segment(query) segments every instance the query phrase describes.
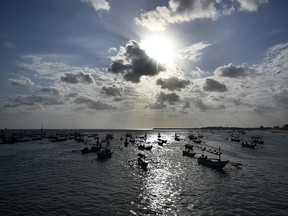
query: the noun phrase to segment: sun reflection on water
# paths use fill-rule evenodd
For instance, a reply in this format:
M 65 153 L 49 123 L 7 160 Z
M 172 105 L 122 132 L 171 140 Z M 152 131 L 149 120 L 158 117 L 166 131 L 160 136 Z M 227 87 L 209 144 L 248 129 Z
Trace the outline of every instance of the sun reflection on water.
M 181 167 L 174 164 L 170 161 L 166 162 L 160 162 L 154 169 L 154 167 L 149 170 L 149 173 L 147 173 L 146 180 L 143 185 L 143 193 L 141 194 L 142 198 L 142 204 L 146 205 L 149 210 L 155 213 L 163 213 L 163 212 L 176 214 L 177 210 L 176 202 L 177 204 L 181 190 L 181 186 L 179 183 L 178 179 L 182 172 Z

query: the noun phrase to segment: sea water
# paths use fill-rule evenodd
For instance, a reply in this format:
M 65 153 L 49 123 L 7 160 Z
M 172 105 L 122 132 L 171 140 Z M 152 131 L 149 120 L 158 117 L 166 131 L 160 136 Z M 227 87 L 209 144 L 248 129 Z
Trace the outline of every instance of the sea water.
M 213 149 L 218 150 L 219 146 L 222 152 L 221 159 L 230 161 L 222 171 L 215 170 L 197 163 L 197 159 L 181 156 L 184 145 L 189 142 L 187 135 L 192 131 L 187 129 L 154 130 L 130 131 L 134 137 L 147 134 L 147 143 L 154 145 L 151 151 L 139 151 L 136 144 L 130 144 L 124 148 L 124 140 L 119 139 L 128 131 L 87 131 L 87 133 L 97 133 L 102 138 L 108 133 L 112 133 L 114 137 L 110 143 L 113 153 L 112 157 L 104 160 L 98 160 L 95 153 L 83 154 L 78 150 L 96 143 L 95 139 L 91 138 L 85 143 L 79 143 L 72 139 L 64 142 L 52 142 L 47 139 L 22 143 L 0 145 L 0 215 L 98 215 L 288 215 L 288 156 L 288 134 L 250 131 L 241 137 L 247 139 L 254 134 L 262 135 L 265 141 L 264 145 L 257 145 L 256 149 L 243 148 L 240 142 L 229 142 L 227 131 L 197 131 L 204 136 L 199 148 Z M 136 163 L 138 152 L 144 153 L 149 162 L 147 171 L 143 171 Z M 156 143 L 158 132 L 169 141 L 161 147 Z M 175 132 L 180 135 L 181 141 L 174 141 Z

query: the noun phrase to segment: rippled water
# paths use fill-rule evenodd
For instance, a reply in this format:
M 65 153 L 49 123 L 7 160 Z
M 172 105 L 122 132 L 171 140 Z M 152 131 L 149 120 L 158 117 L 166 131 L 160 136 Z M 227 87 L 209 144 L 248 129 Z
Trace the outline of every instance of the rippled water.
M 187 140 L 179 142 L 173 140 L 175 130 L 162 130 L 160 134 L 169 139 L 169 143 L 163 147 L 153 144 L 152 152 L 144 152 L 151 161 L 148 166 L 148 171 L 142 171 L 135 163 L 132 167 L 130 161 L 135 160 L 139 151 L 135 145 L 124 147 L 124 142 L 119 139 L 127 131 L 99 131 L 99 135 L 104 137 L 108 133 L 114 133 L 114 138 L 111 143 L 113 157 L 106 160 L 96 160 L 96 153 L 82 154 L 71 150 L 84 148 L 84 144 L 71 140 L 59 143 L 55 143 L 45 140 L 6 145 L 0 145 L 0 215 L 145 215 L 288 215 L 288 185 L 287 181 L 288 173 L 288 151 L 287 134 L 275 134 L 267 132 L 257 132 L 262 134 L 265 140 L 265 145 L 259 145 L 257 149 L 244 148 L 238 143 L 223 139 L 228 136 L 226 132 L 203 132 L 204 137 L 202 146 L 216 150 L 219 145 L 223 153 L 222 158 L 235 163 L 243 164 L 241 169 L 229 164 L 220 172 L 198 164 L 196 159 L 182 156 L 182 149 Z M 157 139 L 157 131 L 147 131 L 148 141 L 152 142 Z M 183 139 L 188 134 L 189 130 L 177 130 Z M 145 131 L 132 131 L 133 136 L 144 135 Z M 256 132 L 248 131 L 244 136 L 248 137 Z M 96 141 L 91 139 L 91 143 Z M 122 151 L 119 147 L 123 147 Z

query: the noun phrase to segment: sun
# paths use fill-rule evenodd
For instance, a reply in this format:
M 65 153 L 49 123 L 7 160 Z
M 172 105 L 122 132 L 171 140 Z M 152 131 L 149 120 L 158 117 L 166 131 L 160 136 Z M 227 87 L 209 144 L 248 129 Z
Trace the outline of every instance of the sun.
M 158 62 L 164 64 L 168 64 L 172 63 L 175 59 L 175 51 L 174 47 L 173 42 L 168 36 L 160 35 L 156 35 L 158 36 L 150 36 L 141 40 L 140 43 L 140 48 L 144 50 L 148 56 L 154 59 Z

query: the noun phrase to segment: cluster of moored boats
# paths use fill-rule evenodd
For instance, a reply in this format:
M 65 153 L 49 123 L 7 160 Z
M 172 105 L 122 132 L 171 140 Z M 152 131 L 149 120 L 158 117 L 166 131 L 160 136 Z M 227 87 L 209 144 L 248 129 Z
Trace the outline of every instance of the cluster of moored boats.
M 110 143 L 113 138 L 113 134 L 107 134 L 101 139 L 97 133 L 82 134 L 84 133 L 77 131 L 67 131 L 64 133 L 47 133 L 42 130 L 36 133 L 23 131 L 16 133 L 0 133 L 0 144 L 8 144 L 36 140 L 46 139 L 52 142 L 61 142 L 73 139 L 77 142 L 86 144 L 81 150 L 72 150 L 75 151 L 83 153 L 81 154 L 96 153 L 98 159 L 111 158 L 113 153 L 110 146 Z M 221 157 L 222 152 L 220 150 L 211 150 L 202 145 L 201 146 L 203 135 L 198 131 L 189 133 L 184 139 L 179 133 L 175 133 L 171 140 L 179 142 L 189 139 L 189 143 L 185 144 L 182 153 L 185 156 L 196 158 L 199 164 L 205 165 L 217 169 L 223 169 L 228 164 L 229 160 L 222 160 Z M 124 145 L 119 147 L 120 150 L 131 145 L 135 145 L 140 152 L 151 151 L 155 144 L 162 147 L 168 144 L 168 139 L 159 132 L 158 131 L 157 138 L 152 142 L 147 142 L 147 132 L 142 136 L 134 136 L 130 133 L 127 133 L 121 136 L 120 139 Z M 255 135 L 251 136 L 249 141 L 240 138 L 240 133 L 232 131 L 230 139 L 226 138 L 226 140 L 230 140 L 233 142 L 241 142 L 242 147 L 255 148 L 257 144 L 264 144 L 263 136 Z M 137 159 L 132 161 L 140 166 L 143 170 L 147 170 L 148 164 L 147 156 L 143 153 L 137 153 Z M 95 144 L 87 148 L 87 138 L 96 140 Z M 208 153 L 216 155 L 217 158 L 206 157 Z
M 256 148 L 257 144 L 264 144 L 264 140 L 262 136 L 260 135 L 254 135 L 250 136 L 250 138 L 249 140 L 245 139 L 241 139 L 239 132 L 232 132 L 231 135 L 230 140 L 234 142 L 240 142 L 241 140 L 241 146 L 243 147 L 252 148 L 252 149 Z M 225 139 L 228 140 L 228 138 Z

